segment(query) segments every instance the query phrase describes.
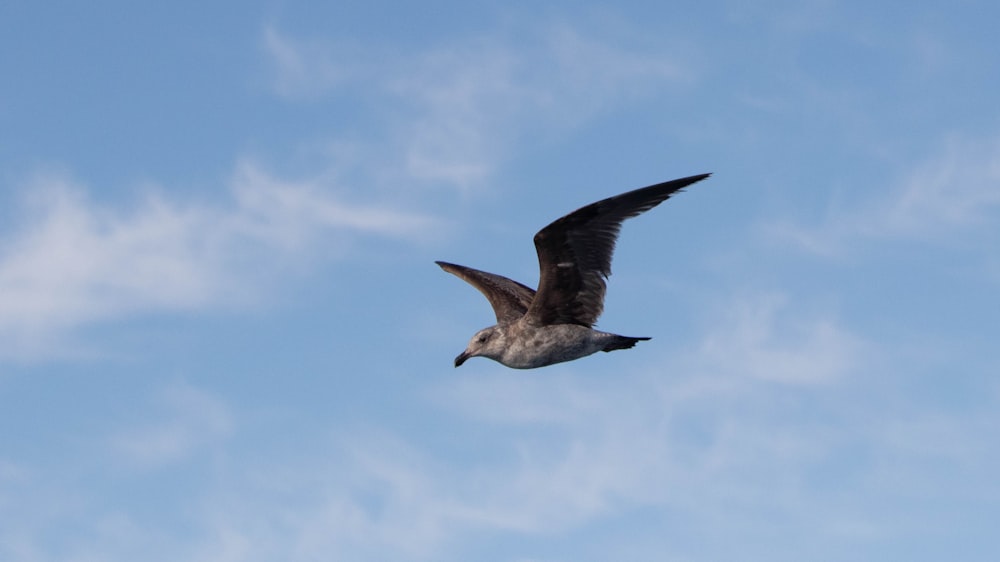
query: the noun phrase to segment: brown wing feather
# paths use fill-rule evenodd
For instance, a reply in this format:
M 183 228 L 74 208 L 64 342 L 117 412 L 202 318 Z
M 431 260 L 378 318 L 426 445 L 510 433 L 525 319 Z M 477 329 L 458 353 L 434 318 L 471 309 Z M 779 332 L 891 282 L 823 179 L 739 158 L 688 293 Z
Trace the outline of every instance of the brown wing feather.
M 486 272 L 463 266 L 440 261 L 435 261 L 444 270 L 453 274 L 472 285 L 486 297 L 494 310 L 498 324 L 505 324 L 513 322 L 522 317 L 531 305 L 535 295 L 535 290 L 503 276 Z
M 590 204 L 551 223 L 536 234 L 534 240 L 540 265 L 540 279 L 538 292 L 526 313 L 531 321 L 541 325 L 571 323 L 591 327 L 602 313 L 607 279 L 611 272 L 611 261 L 616 241 L 623 221 L 640 214 L 656 206 L 684 187 L 706 178 L 711 174 L 701 174 L 658 184 L 631 191 Z

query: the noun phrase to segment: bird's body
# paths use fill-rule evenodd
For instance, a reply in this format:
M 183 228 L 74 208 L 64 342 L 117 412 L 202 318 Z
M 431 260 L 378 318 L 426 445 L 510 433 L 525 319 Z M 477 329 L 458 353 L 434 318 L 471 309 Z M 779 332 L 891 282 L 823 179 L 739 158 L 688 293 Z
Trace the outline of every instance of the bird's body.
M 639 340 L 646 340 L 650 338 L 634 338 L 603 332 L 575 324 L 560 324 L 536 326 L 527 321 L 519 321 L 509 324 L 499 325 L 487 329 L 491 333 L 474 336 L 474 342 L 479 343 L 479 337 L 488 337 L 474 355 L 493 359 L 508 367 L 519 369 L 530 369 L 573 360 L 601 351 L 630 348 Z M 456 367 L 473 355 L 464 353 L 456 359 Z
M 650 338 L 625 336 L 594 330 L 592 326 L 603 310 L 606 278 L 610 275 L 610 261 L 622 222 L 654 207 L 682 188 L 709 176 L 702 174 L 638 189 L 588 205 L 555 221 L 538 232 L 534 239 L 541 271 L 538 291 L 499 275 L 439 261 L 438 265 L 473 285 L 488 299 L 496 314 L 497 324 L 479 331 L 473 337 L 466 350 L 455 359 L 456 368 L 473 356 L 487 357 L 512 368 L 529 369 L 577 359 L 597 352 L 631 348 L 636 342 Z

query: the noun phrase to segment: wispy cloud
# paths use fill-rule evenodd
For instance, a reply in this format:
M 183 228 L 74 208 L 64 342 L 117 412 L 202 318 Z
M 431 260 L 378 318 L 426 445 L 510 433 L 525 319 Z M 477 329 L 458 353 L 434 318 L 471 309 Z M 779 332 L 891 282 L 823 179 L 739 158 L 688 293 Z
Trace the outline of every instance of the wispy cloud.
M 127 464 L 145 468 L 157 468 L 183 460 L 200 450 L 205 450 L 232 432 L 234 423 L 229 408 L 218 399 L 195 387 L 185 384 L 176 384 L 165 389 L 159 398 L 163 409 L 163 418 L 156 422 L 127 430 L 115 435 L 110 442 L 112 450 L 122 457 Z
M 225 225 L 234 237 L 243 236 L 256 239 L 268 245 L 295 247 L 314 242 L 320 238 L 324 230 L 413 239 L 427 239 L 432 236 L 436 221 L 424 215 L 399 209 L 349 203 L 336 197 L 322 179 L 286 180 L 270 174 L 251 162 L 243 162 L 238 167 L 232 183 L 232 191 L 235 201 L 235 212 L 230 213 Z
M 539 536 L 563 537 L 587 550 L 591 523 L 639 514 L 653 525 L 682 516 L 708 538 L 776 532 L 793 537 L 781 559 L 850 540 L 894 541 L 934 524 L 939 515 L 932 502 L 981 497 L 995 499 L 1000 489 L 984 486 L 1000 463 L 989 436 L 999 420 L 993 407 L 950 411 L 894 410 L 872 392 L 888 384 L 876 379 L 907 377 L 905 364 L 885 373 L 881 364 L 857 376 L 836 376 L 817 385 L 761 378 L 734 366 L 742 356 L 756 363 L 750 371 L 783 372 L 788 358 L 817 350 L 809 338 L 786 342 L 787 355 L 735 349 L 733 363 L 716 360 L 721 351 L 702 346 L 631 372 L 581 374 L 565 368 L 547 373 L 505 373 L 503 377 L 475 376 L 445 380 L 431 389 L 428 415 L 459 432 L 457 438 L 429 443 L 374 426 L 331 429 L 333 435 L 293 454 L 272 458 L 240 451 L 229 439 L 236 415 L 220 399 L 185 384 L 162 393 L 162 412 L 149 424 L 114 436 L 110 441 L 124 466 L 167 468 L 195 457 L 223 450 L 228 462 L 214 464 L 210 478 L 218 479 L 185 504 L 184 525 L 161 530 L 113 506 L 83 504 L 72 510 L 74 521 L 84 514 L 85 539 L 60 550 L 44 543 L 44 530 L 69 514 L 49 514 L 39 523 L 0 530 L 0 552 L 31 552 L 36 560 L 66 559 L 67 554 L 103 553 L 117 559 L 158 544 L 150 560 L 311 560 L 327 556 L 356 560 L 458 560 L 483 557 L 477 545 L 483 537 L 502 537 L 527 544 Z M 796 318 L 772 301 L 766 324 L 775 332 L 816 323 L 812 317 Z M 681 554 L 685 528 L 666 526 L 652 545 L 659 554 Z M 490 432 L 488 444 L 460 438 L 466 430 Z M 624 530 L 610 541 L 619 548 L 634 537 Z M 846 408 L 843 396 L 859 398 Z
M 334 50 L 329 43 L 317 40 L 293 39 L 279 32 L 273 27 L 267 26 L 263 33 L 263 47 L 272 65 L 273 75 L 272 87 L 281 96 L 291 99 L 307 99 L 322 95 L 356 77 L 352 73 L 353 68 L 347 57 L 339 60 L 333 57 Z
M 805 384 L 828 383 L 847 373 L 856 366 L 864 351 L 862 342 L 846 330 L 833 318 L 797 318 L 790 314 L 787 296 L 775 293 L 749 296 L 728 303 L 725 311 L 717 315 L 713 323 L 717 328 L 706 334 L 701 346 L 701 354 L 721 369 L 776 382 Z
M 93 201 L 86 187 L 63 175 L 43 175 L 20 187 L 23 211 L 15 226 L 3 233 L 0 255 L 0 356 L 31 357 L 53 352 L 57 340 L 81 325 L 140 312 L 181 311 L 230 304 L 252 292 L 264 273 L 251 264 L 304 252 L 320 241 L 344 243 L 362 234 L 421 240 L 433 230 L 434 220 L 413 212 L 345 202 L 323 179 L 286 180 L 270 175 L 251 162 L 240 163 L 232 179 L 227 202 L 210 206 L 169 197 L 161 190 L 148 190 L 146 196 L 130 207 Z
M 415 52 L 395 53 L 387 51 L 359 53 L 354 49 L 290 37 L 269 26 L 264 33 L 264 48 L 275 70 L 274 87 L 279 94 L 292 98 L 352 88 L 363 82 L 366 97 L 391 100 L 397 109 L 387 125 L 384 138 L 393 145 L 398 172 L 414 179 L 468 188 L 487 177 L 520 143 L 541 132 L 540 123 L 549 129 L 546 134 L 573 127 L 616 104 L 692 80 L 692 74 L 670 52 L 623 47 L 620 42 L 563 24 L 554 24 L 515 34 L 496 33 Z
M 921 166 L 903 182 L 902 188 L 888 206 L 883 231 L 889 234 L 919 236 L 934 235 L 948 229 L 976 228 L 996 219 L 1000 204 L 1000 138 L 981 141 L 953 137 L 947 140 L 941 153 L 926 164 Z
M 870 189 L 871 196 L 863 197 L 857 205 L 834 208 L 820 224 L 810 226 L 785 223 L 767 227 L 770 234 L 817 254 L 838 255 L 857 242 L 874 239 L 914 239 L 921 240 L 944 239 L 997 222 L 1000 209 L 1000 142 L 997 138 L 978 139 L 951 137 L 945 141 L 939 152 L 904 176 L 892 190 Z

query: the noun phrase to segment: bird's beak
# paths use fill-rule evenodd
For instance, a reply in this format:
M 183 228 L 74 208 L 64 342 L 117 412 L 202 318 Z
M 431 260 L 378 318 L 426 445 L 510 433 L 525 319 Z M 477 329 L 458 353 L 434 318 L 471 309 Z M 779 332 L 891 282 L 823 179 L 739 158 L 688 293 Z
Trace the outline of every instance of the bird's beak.
M 468 351 L 464 351 L 455 358 L 454 364 L 456 368 L 462 365 L 471 355 Z

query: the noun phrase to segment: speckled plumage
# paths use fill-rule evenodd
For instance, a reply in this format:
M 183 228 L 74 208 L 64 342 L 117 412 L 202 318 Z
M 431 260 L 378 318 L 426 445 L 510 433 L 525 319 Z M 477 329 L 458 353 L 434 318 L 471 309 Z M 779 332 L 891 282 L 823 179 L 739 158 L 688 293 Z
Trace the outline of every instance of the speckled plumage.
M 630 348 L 649 337 L 629 337 L 591 329 L 602 311 L 607 279 L 615 243 L 623 221 L 651 209 L 684 187 L 706 178 L 710 174 L 702 174 L 645 187 L 590 204 L 551 223 L 536 234 L 534 238 L 540 269 L 539 291 L 502 276 L 442 261 L 436 262 L 439 266 L 469 283 L 485 295 L 495 312 L 497 323 L 476 333 L 463 353 L 454 359 L 456 367 L 475 356 L 487 357 L 512 368 L 529 369 L 577 359 L 598 352 Z

